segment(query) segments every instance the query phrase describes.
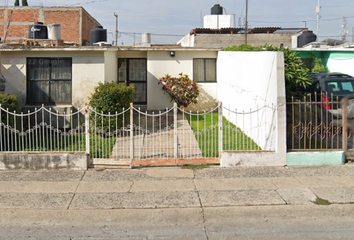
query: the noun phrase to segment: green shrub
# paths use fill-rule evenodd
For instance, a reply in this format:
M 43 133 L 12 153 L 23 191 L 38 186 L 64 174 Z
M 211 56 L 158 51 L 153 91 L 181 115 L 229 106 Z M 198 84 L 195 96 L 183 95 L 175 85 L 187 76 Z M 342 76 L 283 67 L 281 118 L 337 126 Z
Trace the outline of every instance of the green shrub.
M 182 106 L 186 107 L 190 104 L 193 103 L 197 103 L 197 98 L 199 94 L 199 90 L 196 81 L 191 80 L 188 75 L 181 73 L 180 72 L 179 77 L 171 77 L 171 76 L 167 74 L 163 77 L 159 79 L 159 84 L 163 84 L 162 89 L 170 95 L 171 101 L 172 101 L 176 102 L 178 106 Z
M 322 59 L 318 58 L 314 58 L 314 65 L 312 69 L 312 72 L 317 73 L 328 73 L 330 72 L 328 68 L 324 65 Z
M 110 83 L 99 83 L 94 92 L 90 98 L 90 105 L 97 112 L 105 114 L 111 114 L 121 113 L 123 109 L 127 109 L 133 101 L 135 94 L 134 85 L 127 86 L 122 84 Z M 118 117 L 101 117 L 101 115 L 96 115 L 91 112 L 90 117 L 92 124 L 96 121 L 96 127 L 100 129 L 103 128 L 103 130 L 107 132 L 111 129 L 120 128 L 123 126 L 123 116 L 121 115 Z M 125 116 L 125 121 L 129 123 L 129 110 Z
M 5 93 L 1 93 L 0 96 L 0 103 L 2 108 L 6 110 L 7 109 L 9 110 L 7 111 L 13 112 L 17 110 L 18 108 L 18 104 L 17 97 L 14 95 L 10 95 Z

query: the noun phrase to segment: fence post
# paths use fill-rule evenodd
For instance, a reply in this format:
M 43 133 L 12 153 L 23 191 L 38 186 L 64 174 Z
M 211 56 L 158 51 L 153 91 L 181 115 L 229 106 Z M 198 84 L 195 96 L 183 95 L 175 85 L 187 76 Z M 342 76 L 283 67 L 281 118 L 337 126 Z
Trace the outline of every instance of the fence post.
M 223 107 L 222 102 L 219 102 L 218 113 L 218 117 L 219 133 L 219 140 L 218 138 L 219 146 L 219 158 L 220 158 L 223 151 L 223 120 L 222 122 L 223 118 L 223 114 L 222 112 L 223 108 L 222 110 Z
M 133 103 L 131 103 L 130 106 L 130 159 L 133 160 L 134 158 L 134 132 L 133 125 L 134 127 L 133 120 L 133 112 L 134 114 L 133 107 Z
M 342 102 L 342 147 L 345 152 L 346 154 L 347 152 L 347 133 L 347 115 L 348 99 L 344 99 Z
M 177 159 L 178 157 L 178 146 L 177 129 L 177 112 L 178 114 L 177 104 L 175 101 L 173 106 L 174 108 L 174 158 Z
M 90 139 L 89 130 L 90 126 L 88 125 L 90 125 L 89 120 L 89 107 L 87 103 L 85 103 L 85 111 L 84 109 L 85 115 L 85 134 L 86 138 L 85 136 L 86 146 L 86 154 L 90 155 Z

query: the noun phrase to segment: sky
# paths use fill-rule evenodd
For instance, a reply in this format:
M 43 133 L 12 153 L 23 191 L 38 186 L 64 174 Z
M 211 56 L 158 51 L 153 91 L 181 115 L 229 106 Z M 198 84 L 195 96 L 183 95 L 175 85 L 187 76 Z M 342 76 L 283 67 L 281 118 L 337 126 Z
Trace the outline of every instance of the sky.
M 116 20 L 114 13 L 118 14 L 118 45 L 131 45 L 135 42 L 141 42 L 141 34 L 146 32 L 151 33 L 152 43 L 157 44 L 173 44 L 186 35 L 193 29 L 203 27 L 203 22 L 202 17 L 209 14 L 211 7 L 218 2 L 225 10 L 223 14 L 234 15 L 236 27 L 240 24 L 244 26 L 246 0 L 141 0 L 28 0 L 29 6 L 82 6 L 108 31 L 108 42 L 112 42 L 115 38 L 115 26 Z M 320 41 L 326 38 L 331 38 L 340 39 L 342 28 L 344 21 L 343 17 L 347 18 L 348 34 L 347 40 L 353 43 L 354 19 L 354 1 L 348 0 L 248 0 L 248 17 L 249 27 L 281 27 L 285 28 L 300 27 L 307 27 L 317 33 L 317 20 L 316 7 L 319 1 L 321 6 L 318 36 Z M 14 0 L 0 0 L 0 5 L 4 5 L 13 6 Z

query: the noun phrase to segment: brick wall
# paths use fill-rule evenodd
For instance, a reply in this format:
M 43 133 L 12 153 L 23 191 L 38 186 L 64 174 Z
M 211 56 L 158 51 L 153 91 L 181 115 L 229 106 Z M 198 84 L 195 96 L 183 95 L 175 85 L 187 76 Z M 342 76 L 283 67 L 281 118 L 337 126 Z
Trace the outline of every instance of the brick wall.
M 39 16 L 39 12 L 38 9 L 15 9 L 11 17 L 11 21 L 14 22 L 31 22 L 38 21 Z M 7 10 L 7 14 L 8 18 L 10 18 L 11 12 L 11 10 Z
M 7 42 L 15 42 L 28 37 L 28 33 L 29 25 L 35 22 L 42 22 L 46 25 L 53 24 L 53 23 L 61 25 L 61 38 L 66 42 L 73 42 L 79 44 L 89 42 L 90 30 L 95 26 L 100 25 L 94 18 L 81 7 L 16 7 L 13 12 L 11 18 L 11 23 L 9 28 L 7 31 Z M 6 33 L 7 22 L 10 17 L 13 7 L 0 7 L 0 36 L 3 40 Z M 80 26 L 80 16 L 82 12 L 82 26 Z
M 54 23 L 62 25 L 61 26 L 61 38 L 65 41 L 80 43 L 80 10 L 78 9 L 76 10 L 57 10 L 59 11 L 45 10 L 44 13 L 44 19 L 45 25 L 54 24 Z
M 90 41 L 90 31 L 96 26 L 100 26 L 100 24 L 94 19 L 84 10 L 83 9 L 82 16 L 82 39 L 83 45 L 88 44 Z

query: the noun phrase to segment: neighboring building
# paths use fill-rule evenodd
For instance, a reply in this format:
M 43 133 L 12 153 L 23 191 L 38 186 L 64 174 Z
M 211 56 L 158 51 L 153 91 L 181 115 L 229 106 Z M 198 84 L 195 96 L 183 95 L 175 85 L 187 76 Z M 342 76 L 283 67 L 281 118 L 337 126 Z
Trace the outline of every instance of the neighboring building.
M 321 59 L 324 65 L 332 72 L 339 72 L 347 74 L 354 76 L 354 67 L 353 69 L 354 61 L 354 50 L 353 46 L 348 45 L 348 47 L 328 47 L 330 46 L 319 48 L 316 47 L 312 48 L 301 48 L 293 49 L 297 54 L 297 55 L 301 57 L 303 61 L 310 70 L 314 66 L 314 59 L 317 58 Z
M 235 45 L 245 44 L 245 34 L 243 28 L 227 28 L 217 29 L 201 28 L 197 28 L 192 30 L 190 34 L 187 35 L 178 42 L 181 46 L 188 47 L 195 47 L 200 48 L 211 47 L 222 48 Z M 258 46 L 266 44 L 277 46 L 282 45 L 286 47 L 292 47 L 292 37 L 307 29 L 308 28 L 291 28 L 269 27 L 250 28 L 247 37 L 247 45 Z
M 53 24 L 60 24 L 61 32 L 61 37 L 64 42 L 73 43 L 80 45 L 86 45 L 90 40 L 90 30 L 96 26 L 100 26 L 100 23 L 95 19 L 82 7 L 52 7 L 30 6 L 22 6 L 18 7 L 0 7 L 0 38 L 7 43 L 18 43 L 28 38 L 29 30 L 29 26 L 36 22 L 42 22 L 46 25 Z
M 184 47 L 195 47 L 200 48 L 213 47 L 222 48 L 230 46 L 244 44 L 246 43 L 245 28 L 241 27 L 236 28 L 234 24 L 234 16 L 223 14 L 223 7 L 216 3 L 211 9 L 211 15 L 204 16 L 203 23 L 203 28 L 195 28 L 177 43 Z M 292 39 L 294 35 L 298 35 L 301 31 L 307 30 L 307 28 L 291 28 L 269 27 L 257 27 L 253 28 L 249 28 L 247 36 L 247 45 L 258 46 L 266 44 L 277 46 L 284 45 L 282 46 L 292 47 Z

